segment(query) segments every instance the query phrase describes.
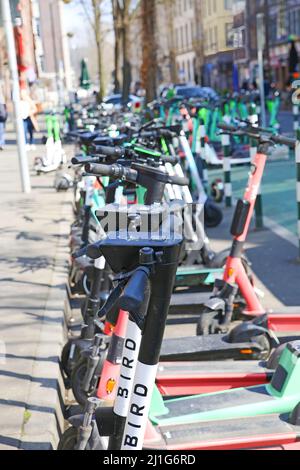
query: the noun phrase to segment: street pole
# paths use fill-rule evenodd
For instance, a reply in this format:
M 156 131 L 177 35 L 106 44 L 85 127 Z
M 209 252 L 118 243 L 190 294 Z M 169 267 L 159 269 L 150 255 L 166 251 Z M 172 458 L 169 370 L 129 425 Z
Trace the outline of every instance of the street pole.
M 8 55 L 12 86 L 12 98 L 14 106 L 15 124 L 15 128 L 17 136 L 17 142 L 19 162 L 22 187 L 22 191 L 27 194 L 31 192 L 30 176 L 29 171 L 26 149 L 25 137 L 23 121 L 21 114 L 20 96 L 19 79 L 17 66 L 16 53 L 13 29 L 11 13 L 9 0 L 1 0 L 2 15 L 7 44 Z
M 264 51 L 266 39 L 265 36 L 266 32 L 265 25 L 265 17 L 263 13 L 259 13 L 257 16 L 257 32 L 258 54 L 258 59 L 259 79 L 259 83 L 261 106 L 261 121 L 262 127 L 266 127 L 267 122 L 266 115 L 265 99 L 264 76 Z
M 58 106 L 60 110 L 61 108 L 61 89 L 60 76 L 59 65 L 57 48 L 56 37 L 54 14 L 53 7 L 54 9 L 54 0 L 51 0 L 49 5 L 50 11 L 50 20 L 52 39 L 53 51 L 53 55 L 55 70 L 55 85 L 57 94 L 58 102 Z

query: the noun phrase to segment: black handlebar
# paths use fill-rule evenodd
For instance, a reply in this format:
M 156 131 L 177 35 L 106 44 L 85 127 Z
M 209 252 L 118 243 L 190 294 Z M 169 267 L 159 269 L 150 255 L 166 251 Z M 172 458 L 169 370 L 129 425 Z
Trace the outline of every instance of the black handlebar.
M 158 181 L 165 184 L 171 184 L 181 186 L 189 186 L 189 179 L 184 177 L 175 176 L 171 176 L 155 168 L 154 168 L 139 164 L 133 164 L 132 169 L 119 164 L 107 165 L 101 164 L 87 163 L 85 166 L 85 170 L 88 174 L 92 174 L 98 176 L 107 176 L 116 179 L 123 179 L 129 182 L 143 185 L 145 176 L 152 181 Z M 151 181 L 149 181 L 150 186 Z
M 121 147 L 111 147 L 99 145 L 95 145 L 93 148 L 95 152 L 95 153 L 114 158 L 119 158 L 123 157 L 126 153 L 126 149 Z
M 260 143 L 285 145 L 291 148 L 294 148 L 296 144 L 296 139 L 289 138 L 281 135 L 265 135 L 271 133 L 271 130 L 254 127 L 250 125 L 242 127 L 243 126 L 237 126 L 231 125 L 224 123 L 219 123 L 217 127 L 225 132 L 239 136 L 245 135 L 255 140 L 258 140 Z
M 218 128 L 224 131 L 234 132 L 238 131 L 238 128 L 235 126 L 227 124 L 222 122 L 218 124 Z
M 110 165 L 101 164 L 87 163 L 85 166 L 85 170 L 87 173 L 99 176 L 105 176 L 110 177 L 114 179 L 126 179 L 127 181 L 135 183 L 137 180 L 138 175 L 137 171 L 127 167 L 120 164 L 116 164 Z

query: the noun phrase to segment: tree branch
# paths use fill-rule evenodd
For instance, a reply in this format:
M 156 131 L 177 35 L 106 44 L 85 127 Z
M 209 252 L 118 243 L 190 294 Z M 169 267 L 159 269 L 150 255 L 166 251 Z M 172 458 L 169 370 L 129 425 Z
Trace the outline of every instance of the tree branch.
M 85 0 L 79 0 L 79 2 L 84 11 L 86 17 L 90 25 L 93 29 L 95 32 L 95 25 L 89 12 L 86 4 Z

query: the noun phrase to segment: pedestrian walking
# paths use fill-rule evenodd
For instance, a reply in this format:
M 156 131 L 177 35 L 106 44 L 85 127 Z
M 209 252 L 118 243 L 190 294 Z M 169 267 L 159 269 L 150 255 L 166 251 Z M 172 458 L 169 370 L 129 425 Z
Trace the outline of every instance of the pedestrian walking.
M 38 123 L 36 117 L 37 111 L 37 107 L 35 103 L 31 98 L 27 90 L 21 90 L 21 113 L 24 125 L 24 129 L 26 145 L 26 150 L 35 150 L 34 131 L 39 131 Z
M 7 118 L 7 109 L 3 92 L 1 84 L 0 85 L 0 151 L 4 150 L 5 142 L 5 125 Z

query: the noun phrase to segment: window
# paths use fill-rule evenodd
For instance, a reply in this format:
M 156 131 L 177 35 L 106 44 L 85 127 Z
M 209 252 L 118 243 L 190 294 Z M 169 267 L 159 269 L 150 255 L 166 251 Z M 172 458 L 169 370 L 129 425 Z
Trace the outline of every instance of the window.
M 232 23 L 228 23 L 225 25 L 225 29 L 226 45 L 228 47 L 233 47 L 233 25 Z
M 214 31 L 215 40 L 214 41 L 214 47 L 217 51 L 218 49 L 218 26 L 215 26 Z
M 188 47 L 189 43 L 189 37 L 188 24 L 186 24 L 185 27 L 186 44 L 186 47 Z

